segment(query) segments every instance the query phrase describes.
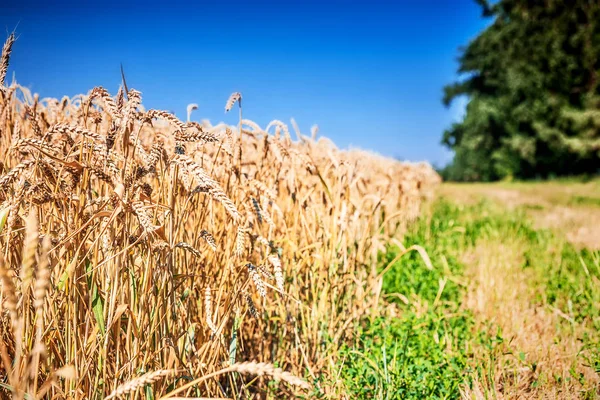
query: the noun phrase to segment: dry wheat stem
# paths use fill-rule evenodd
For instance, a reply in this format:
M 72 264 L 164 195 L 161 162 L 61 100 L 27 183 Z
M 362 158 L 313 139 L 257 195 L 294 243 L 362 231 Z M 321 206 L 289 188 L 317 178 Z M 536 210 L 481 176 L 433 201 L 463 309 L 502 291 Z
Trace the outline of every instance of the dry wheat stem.
M 176 374 L 180 371 L 172 369 L 166 369 L 150 372 L 145 374 L 121 385 L 111 392 L 104 400 L 109 400 L 118 397 L 134 392 L 145 385 L 153 383 L 165 377 L 171 376 Z
M 277 379 L 282 380 L 292 385 L 300 387 L 304 389 L 310 389 L 310 385 L 306 381 L 280 369 L 281 368 L 276 368 L 272 365 L 267 363 L 251 362 L 244 362 L 240 363 L 237 363 L 229 367 L 219 370 L 196 379 L 170 392 L 158 400 L 161 400 L 171 398 L 176 394 L 192 387 L 208 379 L 231 372 L 238 372 L 242 374 L 252 374 L 260 376 L 267 375 Z

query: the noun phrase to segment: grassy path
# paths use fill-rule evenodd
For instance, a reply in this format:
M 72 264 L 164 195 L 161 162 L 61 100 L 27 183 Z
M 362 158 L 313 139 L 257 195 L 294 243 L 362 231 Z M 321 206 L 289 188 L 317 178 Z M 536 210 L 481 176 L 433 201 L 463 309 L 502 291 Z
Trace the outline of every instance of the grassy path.
M 422 244 L 435 267 L 430 271 L 417 253 L 410 253 L 392 265 L 382 278 L 384 316 L 365 320 L 355 342 L 344 351 L 340 374 L 347 387 L 357 398 L 491 398 L 600 398 L 600 255 L 593 236 L 569 234 L 594 231 L 596 215 L 600 218 L 600 192 L 576 190 L 566 195 L 556 195 L 556 190 L 546 191 L 553 196 L 532 195 L 544 190 L 532 191 L 529 186 L 474 185 L 457 187 L 449 185 L 442 188 L 442 196 L 410 231 L 403 245 Z M 587 214 L 588 220 L 576 218 L 559 226 L 547 224 L 548 216 L 567 206 L 575 216 Z M 382 270 L 394 259 L 399 249 L 391 248 L 381 260 Z M 506 201 L 506 192 L 511 193 L 512 203 Z M 574 197 L 588 200 L 570 203 Z

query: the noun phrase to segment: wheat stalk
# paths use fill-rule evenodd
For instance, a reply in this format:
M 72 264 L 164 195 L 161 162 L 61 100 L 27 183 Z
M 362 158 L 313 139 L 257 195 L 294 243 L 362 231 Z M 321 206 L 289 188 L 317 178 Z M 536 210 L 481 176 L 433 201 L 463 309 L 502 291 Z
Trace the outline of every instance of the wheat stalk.
M 284 371 L 280 368 L 277 368 L 270 364 L 258 362 L 244 362 L 234 364 L 228 367 L 196 379 L 183 386 L 176 389 L 161 397 L 159 400 L 168 399 L 185 390 L 196 385 L 201 382 L 211 378 L 231 372 L 237 372 L 243 374 L 251 374 L 261 376 L 267 375 L 275 379 L 284 381 L 291 385 L 297 386 L 304 389 L 310 389 L 311 386 L 304 380 L 288 372 Z
M 120 93 L 117 97 L 120 101 L 120 108 L 117 104 L 107 91 L 102 87 L 96 87 L 91 90 L 88 100 L 90 104 L 92 100 L 96 98 L 101 98 L 106 106 L 106 110 L 108 111 L 112 118 L 116 118 L 119 114 L 119 110 L 122 109 L 122 104 L 123 100 L 122 95 L 122 88 L 120 88 Z
M 197 257 L 201 257 L 201 253 L 196 249 L 189 244 L 185 242 L 180 242 L 175 245 L 176 248 L 181 248 L 190 252 L 195 256 Z
M 4 44 L 2 49 L 2 53 L 0 59 L 0 87 L 4 86 L 9 63 L 10 57 L 12 51 L 12 47 L 15 41 L 15 35 L 13 31 L 8 37 Z
M 207 286 L 205 290 L 205 318 L 207 325 L 213 334 L 214 335 L 218 334 L 217 333 L 217 328 L 213 321 L 212 314 L 212 303 L 211 290 L 209 286 Z
M 187 105 L 187 122 L 190 122 L 191 116 L 192 111 L 198 109 L 198 104 L 192 103 Z
M 264 282 L 261 279 L 256 267 L 251 263 L 246 264 L 249 274 L 257 290 L 257 291 L 262 298 L 266 297 L 266 291 Z
M 23 250 L 22 262 L 20 271 L 21 275 L 21 292 L 24 299 L 28 299 L 30 286 L 32 282 L 34 271 L 34 266 L 36 262 L 36 255 L 39 239 L 38 235 L 37 212 L 32 208 L 26 221 L 26 229 Z
M 243 295 L 247 304 L 249 312 L 250 312 L 251 316 L 255 318 L 259 318 L 259 314 L 256 308 L 255 304 L 250 295 L 246 292 L 244 292 Z
M 184 132 L 186 129 L 186 124 L 180 121 L 177 117 L 170 113 L 162 110 L 149 109 L 146 114 L 148 119 L 163 119 L 167 121 L 172 125 L 179 131 Z
M 235 253 L 236 257 L 241 258 L 243 255 L 245 250 L 246 244 L 246 237 L 247 233 L 245 228 L 241 226 L 238 226 L 237 230 L 236 243 Z
M 284 280 L 282 268 L 281 263 L 281 261 L 277 255 L 271 255 L 267 258 L 273 267 L 276 284 L 279 291 L 283 293 L 284 291 Z
M 274 276 L 268 271 L 266 266 L 262 264 L 257 264 L 259 265 L 256 265 L 257 270 L 265 277 L 268 279 L 274 279 Z
M 62 123 L 54 125 L 50 128 L 49 133 L 59 133 L 67 136 L 73 134 L 79 136 L 87 137 L 99 142 L 104 143 L 106 142 L 106 137 L 104 136 L 84 128 L 79 127 L 77 126 Z
M 241 108 L 241 102 L 242 98 L 241 93 L 237 92 L 233 92 L 230 96 L 227 101 L 225 107 L 225 112 L 229 112 L 236 102 L 238 102 Z
M 211 247 L 212 250 L 215 251 L 217 250 L 217 246 L 214 238 L 212 234 L 205 230 L 202 230 L 200 233 L 200 237 L 205 240 L 207 244 Z
M 20 176 L 23 171 L 28 169 L 28 168 L 37 162 L 34 160 L 28 160 L 18 164 L 6 174 L 0 178 L 0 189 L 6 190 L 8 185 L 9 185 Z
M 149 372 L 119 386 L 108 395 L 104 400 L 109 400 L 118 397 L 134 392 L 146 385 L 153 383 L 166 377 L 178 374 L 179 370 L 169 369 L 156 370 L 158 371 Z
M 14 273 L 8 267 L 2 254 L 0 252 L 0 279 L 2 282 L 2 293 L 4 300 L 4 305 L 10 314 L 11 320 L 13 327 L 17 324 L 18 320 L 17 305 L 17 300 L 16 289 L 14 285 L 13 278 Z

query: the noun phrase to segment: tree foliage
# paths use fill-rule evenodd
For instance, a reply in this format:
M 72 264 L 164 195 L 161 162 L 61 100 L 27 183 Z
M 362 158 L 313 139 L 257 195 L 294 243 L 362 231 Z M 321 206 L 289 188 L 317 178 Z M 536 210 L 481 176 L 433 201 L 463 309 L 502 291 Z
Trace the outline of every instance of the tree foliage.
M 454 150 L 454 161 L 442 171 L 448 180 L 494 180 L 506 177 L 531 178 L 564 175 L 597 173 L 600 169 L 600 3 L 596 0 L 500 0 L 492 4 L 485 0 L 476 0 L 481 5 L 483 17 L 493 18 L 493 22 L 461 51 L 459 73 L 468 77 L 445 87 L 443 102 L 447 107 L 456 97 L 467 96 L 469 100 L 464 119 L 454 124 L 444 132 L 442 143 Z

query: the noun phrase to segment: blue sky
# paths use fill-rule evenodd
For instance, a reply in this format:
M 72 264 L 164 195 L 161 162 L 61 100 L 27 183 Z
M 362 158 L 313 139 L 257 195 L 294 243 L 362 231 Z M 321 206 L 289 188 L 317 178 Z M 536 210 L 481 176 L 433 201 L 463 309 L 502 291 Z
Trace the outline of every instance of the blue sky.
M 427 160 L 440 166 L 451 159 L 451 154 L 439 144 L 443 130 L 460 116 L 464 102 L 447 109 L 441 104 L 442 86 L 456 79 L 458 48 L 477 35 L 488 22 L 480 17 L 479 7 L 471 0 L 413 1 L 292 1 L 217 1 L 145 3 L 101 1 L 101 6 L 82 6 L 83 2 L 45 2 L 23 1 L 0 5 L 0 28 L 3 34 L 16 28 L 18 39 L 13 49 L 9 78 L 14 73 L 18 82 L 44 97 L 83 94 L 99 84 L 115 94 L 120 83 L 120 63 L 124 65 L 128 85 L 141 91 L 145 107 L 172 110 L 185 119 L 187 103 L 199 103 L 193 118 L 235 123 L 237 115 L 224 115 L 224 104 L 231 92 L 240 91 L 244 98 L 244 116 L 264 126 L 274 118 L 288 123 L 293 116 L 305 134 L 313 124 L 319 125 L 321 134 L 331 138 L 341 147 L 355 146 L 408 160 Z

